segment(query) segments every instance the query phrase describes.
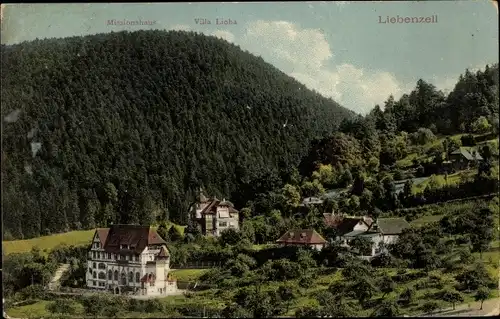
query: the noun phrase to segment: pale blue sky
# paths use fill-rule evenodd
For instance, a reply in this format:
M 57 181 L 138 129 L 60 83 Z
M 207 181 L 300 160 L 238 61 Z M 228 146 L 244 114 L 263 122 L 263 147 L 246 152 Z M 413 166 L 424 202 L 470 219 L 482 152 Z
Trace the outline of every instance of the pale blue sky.
M 489 0 L 471 1 L 367 2 L 242 3 L 98 4 L 49 4 L 9 5 L 4 9 L 2 25 L 2 43 L 9 44 L 46 37 L 63 37 L 123 30 L 152 29 L 177 29 L 192 30 L 222 37 L 257 55 L 308 86 L 358 112 L 365 113 L 377 103 L 382 103 L 391 93 L 398 97 L 412 89 L 419 77 L 432 82 L 439 88 L 448 90 L 452 88 L 459 74 L 464 72 L 465 68 L 482 68 L 487 64 L 498 63 L 498 12 Z M 437 24 L 381 24 L 378 20 L 398 16 L 428 16 L 437 15 Z M 112 26 L 105 24 L 110 19 L 125 20 L 155 20 L 156 24 L 149 26 Z M 237 21 L 235 25 L 215 25 L 216 18 L 225 18 Z M 212 24 L 195 24 L 197 17 L 211 20 Z

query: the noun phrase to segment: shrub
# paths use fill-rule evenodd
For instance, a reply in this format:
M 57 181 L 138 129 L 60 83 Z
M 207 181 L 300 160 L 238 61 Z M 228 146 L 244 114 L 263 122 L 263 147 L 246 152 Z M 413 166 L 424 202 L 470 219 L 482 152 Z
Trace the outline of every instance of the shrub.
M 47 305 L 47 310 L 48 310 L 52 313 L 68 314 L 73 315 L 71 314 L 75 314 L 76 311 L 75 304 L 73 301 L 66 299 L 57 299 Z
M 427 313 L 433 312 L 434 310 L 439 309 L 439 304 L 435 301 L 428 301 L 422 305 L 420 309 L 424 312 Z

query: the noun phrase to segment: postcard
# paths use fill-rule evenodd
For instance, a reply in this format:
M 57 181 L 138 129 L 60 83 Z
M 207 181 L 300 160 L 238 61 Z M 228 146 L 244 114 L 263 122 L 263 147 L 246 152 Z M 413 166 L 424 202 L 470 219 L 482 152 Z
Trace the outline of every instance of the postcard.
M 5 318 L 158 317 L 293 318 L 332 317 L 493 316 L 499 313 L 499 140 L 498 5 L 496 1 L 378 1 L 1 4 L 1 79 L 3 308 Z

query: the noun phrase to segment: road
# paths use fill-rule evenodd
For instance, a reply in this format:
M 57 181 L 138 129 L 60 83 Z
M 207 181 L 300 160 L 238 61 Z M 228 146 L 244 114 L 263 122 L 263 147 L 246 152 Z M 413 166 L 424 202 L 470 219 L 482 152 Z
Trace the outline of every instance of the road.
M 450 316 L 457 317 L 463 317 L 486 316 L 495 316 L 500 314 L 500 298 L 495 298 L 484 301 L 482 310 L 480 310 L 480 302 L 473 302 L 469 304 L 462 304 L 456 306 L 455 311 L 451 307 L 435 313 L 428 315 L 421 315 L 424 317 L 446 317 Z

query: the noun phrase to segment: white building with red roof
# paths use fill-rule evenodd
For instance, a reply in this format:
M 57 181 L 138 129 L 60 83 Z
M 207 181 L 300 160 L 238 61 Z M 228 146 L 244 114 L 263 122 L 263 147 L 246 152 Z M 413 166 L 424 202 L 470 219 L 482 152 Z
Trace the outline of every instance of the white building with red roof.
M 95 289 L 111 291 L 118 294 L 126 292 L 141 295 L 166 295 L 177 291 L 177 282 L 169 277 L 170 255 L 164 239 L 160 237 L 156 231 L 148 226 L 130 225 L 113 225 L 109 228 L 96 229 L 88 255 L 88 269 L 86 273 L 87 287 Z

